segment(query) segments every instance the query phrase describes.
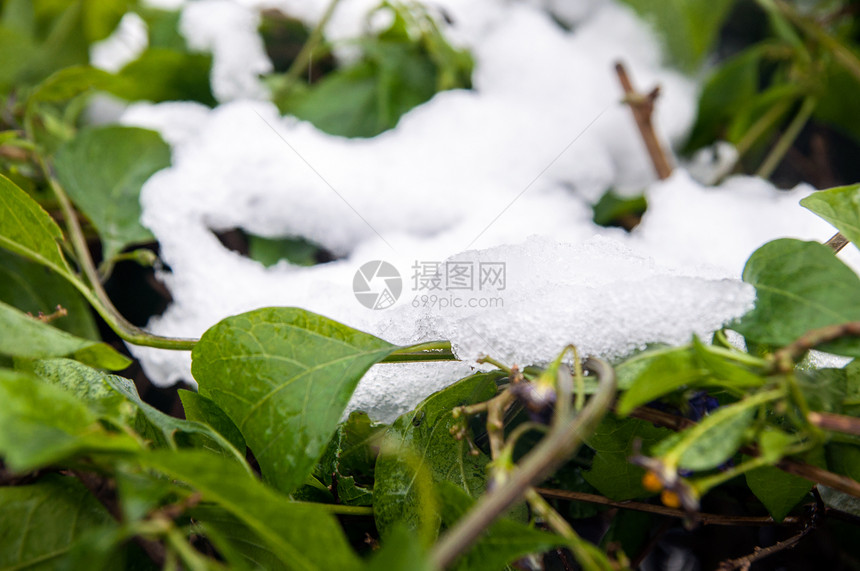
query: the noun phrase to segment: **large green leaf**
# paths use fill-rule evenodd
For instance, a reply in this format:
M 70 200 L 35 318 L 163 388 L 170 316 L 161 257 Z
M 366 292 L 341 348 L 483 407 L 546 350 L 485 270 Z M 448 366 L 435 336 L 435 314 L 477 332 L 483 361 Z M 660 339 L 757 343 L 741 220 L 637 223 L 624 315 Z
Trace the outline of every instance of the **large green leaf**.
M 137 457 L 141 465 L 154 469 L 172 478 L 186 483 L 199 493 L 204 501 L 216 503 L 231 513 L 257 534 L 271 552 L 289 569 L 326 571 L 335 569 L 346 571 L 360 569 L 360 561 L 349 546 L 337 521 L 321 507 L 315 505 L 292 502 L 252 477 L 239 466 L 219 456 L 201 451 L 165 451 L 142 453 Z
M 801 200 L 800 204 L 826 220 L 839 230 L 844 236 L 860 248 L 860 184 L 822 190 L 814 193 Z
M 36 263 L 4 250 L 0 250 L 0 300 L 21 310 L 36 315 L 40 312 L 47 314 L 53 313 L 58 305 L 66 309 L 67 315 L 52 321 L 52 325 L 76 336 L 94 340 L 99 339 L 98 331 L 89 306 L 80 294 L 61 276 Z
M 415 409 L 399 417 L 388 431 L 389 438 L 395 442 L 394 447 L 379 457 L 375 468 L 374 511 L 377 525 L 383 533 L 398 523 L 406 523 L 414 528 L 423 530 L 436 522 L 426 522 L 425 506 L 430 502 L 423 477 L 424 472 L 433 482 L 451 482 L 471 495 L 476 496 L 484 492 L 486 483 L 486 466 L 490 458 L 483 454 L 473 455 L 466 441 L 455 439 L 449 431 L 462 420 L 453 418 L 452 411 L 455 407 L 486 401 L 497 392 L 496 381 L 498 373 L 483 373 L 470 376 L 431 396 Z
M 7 570 L 20 569 L 37 570 L 58 569 L 74 545 L 85 534 L 97 527 L 117 527 L 116 523 L 107 511 L 77 479 L 53 474 L 41 478 L 37 483 L 23 486 L 0 487 L 0 568 Z
M 173 448 L 180 447 L 190 447 L 205 448 L 233 459 L 244 466 L 244 447 L 236 449 L 218 432 L 206 423 L 198 422 L 193 419 L 183 420 L 168 415 L 146 403 L 141 399 L 133 382 L 122 377 L 104 373 L 68 359 L 53 359 L 37 361 L 33 367 L 34 372 L 44 379 L 67 390 L 85 401 L 91 410 L 100 417 L 136 430 L 145 438 L 152 441 L 155 445 Z
M 808 331 L 825 326 L 860 320 L 860 279 L 851 269 L 838 259 L 830 248 L 821 244 L 790 239 L 781 239 L 764 244 L 749 259 L 744 270 L 743 280 L 755 286 L 757 294 L 755 308 L 743 317 L 733 328 L 754 342 L 780 346 L 790 343 Z M 860 342 L 855 339 L 821 346 L 825 350 L 851 356 L 860 356 Z
M 3 175 L 0 175 L 0 246 L 60 272 L 71 272 L 61 251 L 60 244 L 64 239 L 60 229 L 44 209 L 24 191 Z
M 642 484 L 644 469 L 631 463 L 629 459 L 635 452 L 634 448 L 638 443 L 645 452 L 654 444 L 673 433 L 668 429 L 656 427 L 651 423 L 637 419 L 630 418 L 622 419 L 608 414 L 601 422 L 586 443 L 595 451 L 591 470 L 583 473 L 584 478 L 602 494 L 615 500 L 625 500 L 648 495 Z
M 0 301 L 0 355 L 29 358 L 45 358 L 70 356 L 84 363 L 112 370 L 123 370 L 131 364 L 131 360 L 119 353 L 107 344 L 77 337 L 34 318 Z
M 98 417 L 83 402 L 62 388 L 47 383 L 35 376 L 18 372 L 0 369 L 0 436 L 0 453 L 7 467 L 16 471 L 25 471 L 53 464 L 69 458 L 88 453 L 128 453 L 139 450 L 139 443 L 125 434 L 108 432 L 99 422 Z
M 397 350 L 397 346 L 319 315 L 295 308 L 264 308 L 225 319 L 206 331 L 192 352 L 192 374 L 199 384 L 200 393 L 215 402 L 237 425 L 260 465 L 265 479 L 284 492 L 290 492 L 305 480 L 328 443 L 358 382 L 369 367 Z
M 170 148 L 156 132 L 134 127 L 109 126 L 84 129 L 59 149 L 55 158 L 57 176 L 74 202 L 96 227 L 103 242 L 105 259 L 111 258 L 128 245 L 154 240 L 152 234 L 139 223 L 141 211 L 139 200 L 140 189 L 149 177 L 170 164 Z

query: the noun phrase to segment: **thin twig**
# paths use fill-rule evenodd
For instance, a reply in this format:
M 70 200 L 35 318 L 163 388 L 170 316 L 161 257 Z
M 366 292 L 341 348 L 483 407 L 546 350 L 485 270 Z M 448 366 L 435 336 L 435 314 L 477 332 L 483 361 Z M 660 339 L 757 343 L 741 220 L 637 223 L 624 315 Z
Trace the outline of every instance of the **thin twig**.
M 608 410 L 614 397 L 616 384 L 614 370 L 604 361 L 597 359 L 588 359 L 584 367 L 597 374 L 599 381 L 598 390 L 579 414 L 571 421 L 565 424 L 555 424 L 549 434 L 522 460 L 517 469 L 510 473 L 508 479 L 484 495 L 476 502 L 471 510 L 440 538 L 429 556 L 434 567 L 441 569 L 451 565 L 483 532 L 495 519 L 523 496 L 532 485 L 543 480 L 557 468 L 580 447 L 585 438 L 590 435 Z
M 795 361 L 799 359 L 811 349 L 819 345 L 844 337 L 860 337 L 860 320 L 841 324 L 826 326 L 809 331 L 788 345 L 774 352 L 771 358 L 774 367 L 777 372 L 787 373 L 793 369 Z
M 803 529 L 796 534 L 787 539 L 765 548 L 756 547 L 752 553 L 742 557 L 722 562 L 718 570 L 721 571 L 732 571 L 736 569 L 748 570 L 753 562 L 762 559 L 780 551 L 791 548 L 798 544 L 805 536 L 815 529 L 815 526 L 811 525 Z
M 850 242 L 845 236 L 840 233 L 837 233 L 829 239 L 824 245 L 828 246 L 833 249 L 834 253 L 838 253 Z
M 837 431 L 848 434 L 860 435 L 860 418 L 833 413 L 821 412 L 816 412 L 812 411 L 807 416 L 807 420 L 814 425 L 827 430 Z
M 767 516 L 739 516 L 703 513 L 699 512 L 692 514 L 683 509 L 630 500 L 622 501 L 615 501 L 599 495 L 581 492 L 543 488 L 534 488 L 538 493 L 547 498 L 574 501 L 579 501 L 650 513 L 674 518 L 690 520 L 698 524 L 724 526 L 748 526 L 759 527 L 784 525 L 789 526 L 801 523 L 801 518 L 794 516 L 788 516 L 780 523 Z
M 630 107 L 640 133 L 658 177 L 662 180 L 669 178 L 673 171 L 663 147 L 660 143 L 655 131 L 652 120 L 654 103 L 659 95 L 659 85 L 646 95 L 639 94 L 633 87 L 632 82 L 623 64 L 619 62 L 615 64 L 615 69 L 625 94 L 625 101 Z
M 812 482 L 830 487 L 855 497 L 860 497 L 860 483 L 853 479 L 792 458 L 783 458 L 775 466 L 784 472 L 799 476 Z M 634 410 L 630 415 L 676 431 L 682 430 L 694 424 L 691 420 L 645 407 L 641 407 Z M 758 456 L 759 452 L 755 446 L 744 446 L 740 451 L 751 456 Z

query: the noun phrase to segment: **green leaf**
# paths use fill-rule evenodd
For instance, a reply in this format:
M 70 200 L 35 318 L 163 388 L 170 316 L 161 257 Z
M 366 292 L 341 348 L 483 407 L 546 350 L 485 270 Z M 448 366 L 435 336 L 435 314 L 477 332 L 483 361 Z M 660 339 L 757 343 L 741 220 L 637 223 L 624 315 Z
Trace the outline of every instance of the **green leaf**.
M 86 65 L 76 65 L 59 70 L 47 78 L 38 85 L 28 99 L 28 105 L 39 103 L 54 103 L 68 100 L 81 94 L 93 90 L 105 90 L 115 85 L 117 80 L 113 75 L 103 70 Z
M 629 197 L 618 195 L 610 188 L 593 207 L 593 222 L 601 226 L 620 226 L 629 229 L 636 225 L 647 208 L 647 201 L 644 195 Z
M 814 483 L 799 477 L 789 474 L 773 466 L 764 466 L 750 471 L 746 473 L 746 482 L 750 489 L 767 509 L 775 521 L 781 522 L 796 505 L 807 496 Z
M 102 240 L 105 260 L 112 258 L 126 246 L 155 240 L 152 234 L 139 223 L 141 211 L 139 196 L 142 185 L 156 172 L 170 165 L 170 148 L 156 132 L 133 127 L 108 126 L 84 129 L 59 149 L 55 159 L 57 176 L 71 198 L 97 229 Z
M 777 346 L 787 345 L 808 331 L 825 326 L 860 320 L 860 279 L 851 269 L 838 259 L 830 248 L 821 244 L 790 239 L 780 239 L 766 244 L 753 253 L 744 268 L 743 279 L 756 287 L 757 297 L 754 309 L 745 315 L 733 328 L 750 341 Z M 820 346 L 822 350 L 850 356 L 860 356 L 860 342 L 854 339 Z
M 99 334 L 89 305 L 75 289 L 64 279 L 57 274 L 36 263 L 4 250 L 0 250 L 0 300 L 23 311 L 36 315 L 40 312 L 47 314 L 53 313 L 58 305 L 64 308 L 68 314 L 51 321 L 52 325 L 73 335 L 93 340 L 99 340 Z
M 150 47 L 135 60 L 126 65 L 117 75 L 122 81 L 111 90 L 113 94 L 128 100 L 145 100 L 156 102 L 175 100 L 190 100 L 213 106 L 217 103 L 210 89 L 211 54 L 193 53 L 160 47 Z
M 123 15 L 128 12 L 131 5 L 131 0 L 83 0 L 83 32 L 88 41 L 92 43 L 106 38 L 114 31 Z
M 186 419 L 204 424 L 209 426 L 219 433 L 239 451 L 243 452 L 246 448 L 245 440 L 238 428 L 228 416 L 211 400 L 196 392 L 180 389 L 178 393 L 184 409 Z
M 391 449 L 380 455 L 375 468 L 374 511 L 377 526 L 383 534 L 396 523 L 405 523 L 429 536 L 428 527 L 435 532 L 436 522 L 427 520 L 429 507 L 433 502 L 432 491 L 424 480 L 424 474 L 434 482 L 451 482 L 474 497 L 484 492 L 486 481 L 486 466 L 489 460 L 485 454 L 471 455 L 467 441 L 453 438 L 450 431 L 460 420 L 453 418 L 452 411 L 455 407 L 486 401 L 496 394 L 498 373 L 480 373 L 468 377 L 429 397 L 414 410 L 403 415 L 394 422 L 387 434 L 393 444 Z
M 658 1 L 648 0 L 623 0 L 632 7 L 646 20 L 651 22 L 662 37 L 668 53 L 672 60 L 685 71 L 690 72 L 695 70 L 709 51 L 717 36 L 719 31 L 735 0 L 662 0 Z
M 137 457 L 141 465 L 157 470 L 171 478 L 185 482 L 201 494 L 203 501 L 214 502 L 230 512 L 252 530 L 280 560 L 288 569 L 303 570 L 358 570 L 362 564 L 348 544 L 336 519 L 317 505 L 292 502 L 252 477 L 239 466 L 216 455 L 201 451 L 164 451 L 145 452 Z
M 668 455 L 678 456 L 679 449 L 681 451 L 677 464 L 680 468 L 697 471 L 709 470 L 718 466 L 733 456 L 744 441 L 747 430 L 753 422 L 759 402 L 748 399 L 719 409 L 706 416 L 694 426 L 667 438 L 652 448 L 651 454 L 664 457 Z
M 829 222 L 860 249 L 860 184 L 838 187 L 818 191 L 801 200 L 800 204 Z
M 71 271 L 61 251 L 60 244 L 64 239 L 60 229 L 44 209 L 24 191 L 3 175 L 0 175 L 0 246 L 62 273 L 70 273 Z
M 302 238 L 265 238 L 249 234 L 248 241 L 249 257 L 261 263 L 267 267 L 271 267 L 284 259 L 291 264 L 303 266 L 311 266 L 317 264 L 317 257 L 320 247 Z
M 236 449 L 222 436 L 209 425 L 191 420 L 182 420 L 165 414 L 141 400 L 134 383 L 125 378 L 104 373 L 67 359 L 41 360 L 34 364 L 34 371 L 46 380 L 64 388 L 88 403 L 90 409 L 101 418 L 135 429 L 144 437 L 154 442 L 156 446 L 205 448 L 228 457 L 244 466 L 244 447 Z
M 621 397 L 616 410 L 619 415 L 625 416 L 638 407 L 680 388 L 694 384 L 707 376 L 708 371 L 697 362 L 688 347 L 681 350 L 671 350 L 657 353 L 654 357 L 647 360 L 647 364 L 635 377 L 629 388 Z M 640 359 L 639 364 L 643 363 L 644 359 Z
M 357 411 L 350 414 L 347 420 L 339 425 L 334 436 L 315 470 L 315 474 L 320 481 L 330 486 L 336 484 L 338 501 L 349 505 L 371 505 L 372 501 L 371 485 L 373 481 L 374 467 L 382 433 L 385 431 L 385 426 L 373 423 L 366 413 Z
M 282 491 L 289 493 L 303 482 L 326 447 L 358 382 L 369 367 L 395 351 L 399 347 L 319 315 L 295 308 L 264 308 L 225 319 L 206 331 L 192 352 L 192 374 L 199 384 L 200 393 L 215 402 L 236 424 L 259 463 L 265 479 Z
M 34 318 L 0 301 L 0 354 L 16 357 L 33 358 L 45 358 L 70 356 L 86 364 L 113 370 L 123 370 L 131 364 L 131 360 L 119 353 L 107 344 L 77 337 Z
M 407 527 L 403 525 L 398 525 L 393 527 L 388 537 L 382 544 L 381 548 L 373 554 L 366 567 L 366 571 L 434 571 L 435 567 L 429 561 L 426 551 L 415 534 Z
M 713 143 L 718 140 L 728 138 L 726 127 L 749 105 L 759 91 L 760 74 L 759 70 L 763 53 L 768 46 L 757 44 L 720 63 L 708 78 L 700 95 L 696 120 L 685 147 L 688 152 Z
M 403 114 L 430 99 L 437 91 L 461 87 L 470 87 L 471 81 L 472 59 L 467 53 L 450 46 L 423 8 L 411 6 L 393 6 L 389 4 L 378 9 L 390 12 L 393 17 L 392 25 L 374 38 L 366 38 L 359 44 L 363 49 L 363 58 L 352 66 L 334 71 L 309 88 L 289 84 L 285 93 L 276 93 L 274 99 L 281 111 L 311 122 L 320 129 L 329 133 L 349 137 L 371 137 L 395 126 Z
M 496 520 L 483 532 L 479 540 L 454 564 L 454 569 L 465 571 L 496 571 L 518 559 L 532 553 L 542 553 L 567 543 L 564 538 L 503 517 Z M 440 482 L 437 486 L 440 499 L 443 524 L 450 528 L 472 508 L 475 500 L 461 488 L 449 482 Z
M 33 375 L 0 369 L 0 401 L 3 405 L 0 409 L 0 452 L 7 467 L 15 471 L 21 472 L 57 463 L 66 459 L 89 453 L 129 453 L 140 449 L 137 442 L 125 434 L 108 432 L 98 421 L 98 417 L 82 402 L 62 388 L 47 383 Z
M 95 527 L 117 527 L 116 523 L 107 511 L 76 478 L 49 474 L 39 479 L 36 484 L 0 488 L 0 568 L 7 570 L 18 569 L 59 569 L 74 544 Z
M 617 501 L 650 495 L 642 486 L 642 479 L 646 470 L 631 463 L 628 459 L 635 454 L 634 447 L 638 441 L 644 450 L 648 450 L 651 446 L 672 434 L 669 429 L 656 427 L 651 423 L 633 418 L 620 418 L 607 414 L 586 443 L 595 451 L 591 469 L 583 473 L 583 477 L 603 495 Z
M 211 504 L 196 505 L 188 512 L 202 531 L 204 536 L 211 542 L 232 569 L 258 569 L 276 571 L 290 569 L 257 533 L 240 519 L 224 508 Z

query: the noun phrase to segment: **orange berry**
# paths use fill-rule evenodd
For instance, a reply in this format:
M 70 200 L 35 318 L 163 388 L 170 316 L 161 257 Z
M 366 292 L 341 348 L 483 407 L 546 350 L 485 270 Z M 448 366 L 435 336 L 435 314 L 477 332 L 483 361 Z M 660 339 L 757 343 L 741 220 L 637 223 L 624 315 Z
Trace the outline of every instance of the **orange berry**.
M 642 484 L 645 489 L 651 492 L 658 492 L 663 489 L 663 485 L 658 475 L 654 471 L 648 470 L 644 475 L 642 479 Z
M 662 503 L 668 507 L 675 508 L 679 508 L 681 505 L 681 500 L 677 493 L 669 490 L 664 490 L 661 494 L 661 499 Z

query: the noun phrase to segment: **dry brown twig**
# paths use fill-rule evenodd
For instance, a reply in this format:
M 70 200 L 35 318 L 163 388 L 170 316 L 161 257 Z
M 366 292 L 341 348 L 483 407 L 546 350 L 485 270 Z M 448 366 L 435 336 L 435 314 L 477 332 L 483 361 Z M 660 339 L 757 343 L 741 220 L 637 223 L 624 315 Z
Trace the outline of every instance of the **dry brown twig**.
M 645 95 L 638 93 L 634 88 L 631 80 L 623 64 L 619 62 L 615 64 L 615 69 L 625 94 L 624 100 L 630 107 L 644 143 L 659 178 L 663 181 L 671 176 L 672 168 L 667 157 L 666 153 L 657 136 L 654 128 L 652 118 L 654 107 L 654 103 L 659 96 L 660 90 L 659 85 Z

